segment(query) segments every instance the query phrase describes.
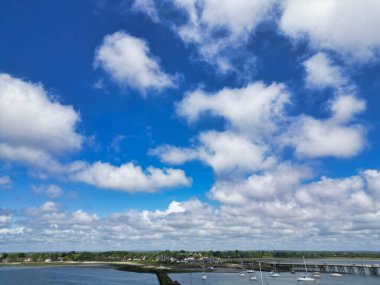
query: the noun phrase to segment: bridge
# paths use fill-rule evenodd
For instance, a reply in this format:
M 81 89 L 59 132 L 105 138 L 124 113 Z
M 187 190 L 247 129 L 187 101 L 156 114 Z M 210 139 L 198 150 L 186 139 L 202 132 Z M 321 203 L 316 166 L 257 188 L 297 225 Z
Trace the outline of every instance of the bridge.
M 334 273 L 349 274 L 363 275 L 376 276 L 380 276 L 380 264 L 345 264 L 343 263 L 339 264 L 335 263 L 315 262 L 306 262 L 306 267 L 309 272 Z M 281 261 L 277 262 L 273 261 L 264 261 L 261 263 L 271 267 L 275 266 L 280 271 L 289 271 L 293 269 L 294 271 L 305 272 L 305 264 L 299 261 L 295 262 Z

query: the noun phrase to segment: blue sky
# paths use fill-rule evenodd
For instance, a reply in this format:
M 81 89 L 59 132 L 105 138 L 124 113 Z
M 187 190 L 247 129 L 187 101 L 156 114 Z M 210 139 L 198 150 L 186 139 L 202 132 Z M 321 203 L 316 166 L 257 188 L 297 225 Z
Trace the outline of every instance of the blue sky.
M 0 251 L 62 250 L 159 249 L 279 249 L 376 250 L 379 245 L 380 192 L 379 131 L 379 59 L 380 37 L 376 32 L 380 18 L 378 1 L 366 0 L 359 5 L 356 1 L 261 1 L 167 0 L 158 2 L 150 0 L 88 1 L 12 1 L 0 0 Z

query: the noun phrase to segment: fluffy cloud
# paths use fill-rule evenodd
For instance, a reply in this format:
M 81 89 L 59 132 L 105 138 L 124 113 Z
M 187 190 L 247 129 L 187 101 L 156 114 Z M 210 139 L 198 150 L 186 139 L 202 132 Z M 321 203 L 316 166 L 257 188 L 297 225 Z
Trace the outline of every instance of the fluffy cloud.
M 353 194 L 356 194 L 364 188 L 364 183 L 362 178 L 358 176 L 355 176 L 342 179 L 334 179 L 323 177 L 319 181 L 308 184 L 303 187 L 296 193 L 296 197 L 298 201 L 302 204 L 312 205 L 316 203 L 321 204 L 319 203 L 339 204 L 341 199 L 346 199 Z
M 329 49 L 345 55 L 349 55 L 359 60 L 367 60 L 374 56 L 378 53 L 380 45 L 380 37 L 379 33 L 374 32 L 380 24 L 380 3 L 377 1 L 368 1 L 362 2 L 354 0 L 349 0 L 343 1 L 337 0 L 327 1 L 313 0 L 309 1 L 287 0 L 281 2 L 283 11 L 280 21 L 280 27 L 286 34 L 292 38 L 297 39 L 308 38 L 314 47 L 324 49 Z
M 0 176 L 0 187 L 3 186 L 9 186 L 12 182 L 12 181 L 9 176 Z
M 304 62 L 303 64 L 307 72 L 306 77 L 306 83 L 308 87 L 314 88 L 318 88 L 322 89 L 326 87 L 338 87 L 343 85 L 348 81 L 343 75 L 341 70 L 331 62 L 331 61 L 325 54 L 320 52 L 316 54 Z
M 6 234 L 11 236 L 14 235 L 23 234 L 25 232 L 25 228 L 23 227 L 17 227 L 15 228 L 4 228 L 0 229 L 0 234 Z
M 282 138 L 284 142 L 294 146 L 297 156 L 304 157 L 321 157 L 325 156 L 346 157 L 350 157 L 356 155 L 362 150 L 366 143 L 365 136 L 366 132 L 364 127 L 359 124 L 353 124 L 352 122 L 356 115 L 364 111 L 366 107 L 365 101 L 353 95 L 337 95 L 329 104 L 329 108 L 331 113 L 331 117 L 327 119 L 316 119 L 312 117 L 304 115 L 300 115 L 294 119 L 287 132 Z
M 49 95 L 40 84 L 35 84 L 18 79 L 6 74 L 0 74 L 0 157 L 13 161 L 25 162 L 30 164 L 48 167 L 57 167 L 56 163 L 52 157 L 53 156 L 80 149 L 84 138 L 76 132 L 77 125 L 80 120 L 79 115 L 72 107 L 63 105 Z
M 181 170 L 169 168 L 161 169 L 149 166 L 145 171 L 139 166 L 137 166 L 132 163 L 127 163 L 119 166 L 115 166 L 108 163 L 97 162 L 91 165 L 84 163 L 77 168 L 70 176 L 72 180 L 86 183 L 101 188 L 119 190 L 132 193 L 137 192 L 154 192 L 162 188 L 166 188 L 186 186 L 190 185 L 191 183 L 190 179 L 186 177 L 185 173 Z
M 9 227 L 11 224 L 11 211 L 7 210 L 3 208 L 0 208 L 0 228 L 7 227 Z
M 246 56 L 245 50 L 248 40 L 262 23 L 270 22 L 276 25 L 282 33 L 294 40 L 306 39 L 310 41 L 312 47 L 322 50 L 327 49 L 360 61 L 366 61 L 379 54 L 380 36 L 374 32 L 380 24 L 380 4 L 375 1 L 367 1 L 363 3 L 354 0 L 342 1 L 338 0 L 326 1 L 314 0 L 310 1 L 288 0 L 281 1 L 263 0 L 258 1 L 240 0 L 234 2 L 210 0 L 172 0 L 157 2 L 150 0 L 135 0 L 134 10 L 140 11 L 151 17 L 152 21 L 166 23 L 184 42 L 195 46 L 203 60 L 218 67 L 218 71 L 223 73 L 233 70 L 238 71 L 234 65 L 237 61 L 238 54 Z M 186 19 L 173 23 L 173 19 L 167 11 L 171 11 L 175 14 L 185 15 Z
M 289 102 L 289 96 L 285 89 L 285 86 L 281 84 L 272 84 L 268 86 L 260 82 L 257 82 L 240 89 L 232 89 L 226 88 L 212 94 L 209 94 L 199 90 L 186 94 L 183 100 L 177 104 L 176 113 L 191 122 L 197 121 L 203 113 L 208 113 L 214 116 L 219 116 L 224 118 L 235 130 L 244 132 L 253 135 L 260 135 L 273 133 L 277 129 L 277 125 L 283 118 L 284 105 Z
M 210 131 L 199 134 L 199 146 L 192 148 L 180 148 L 167 145 L 161 146 L 151 151 L 151 153 L 160 157 L 161 161 L 172 164 L 181 164 L 187 161 L 194 160 L 199 160 L 211 166 L 216 173 L 224 173 L 252 171 L 264 169 L 269 167 L 276 163 L 275 158 L 270 156 L 266 146 L 253 143 L 250 139 L 232 132 L 220 132 Z
M 92 215 L 85 212 L 81 210 L 76 210 L 72 215 L 72 222 L 78 224 L 90 224 L 99 220 L 99 217 L 95 214 Z
M 101 68 L 108 73 L 115 82 L 122 86 L 130 86 L 141 91 L 154 90 L 162 90 L 166 88 L 174 86 L 174 78 L 162 71 L 158 61 L 151 53 L 147 43 L 143 40 L 134 37 L 122 31 L 119 31 L 105 37 L 101 45 L 96 51 L 95 56 L 94 65 Z
M 243 249 L 277 247 L 293 249 L 332 248 L 343 249 L 348 246 L 352 249 L 370 249 L 374 246 L 379 246 L 378 236 L 380 232 L 378 226 L 380 215 L 378 188 L 380 175 L 378 170 L 366 170 L 352 176 L 340 178 L 331 178 L 325 177 L 309 182 L 310 176 L 309 169 L 287 163 L 281 165 L 274 170 L 226 185 L 216 184 L 209 196 L 222 204 L 213 206 L 193 198 L 184 202 L 172 201 L 166 209 L 149 211 L 126 210 L 103 217 L 80 210 L 69 212 L 53 202 L 47 202 L 39 207 L 25 209 L 16 220 L 11 220 L 8 213 L 2 208 L 0 215 L 5 222 L 0 233 L 2 237 L 2 244 L 12 241 L 16 249 L 21 250 L 26 248 L 32 243 L 37 248 L 52 244 L 62 250 L 78 250 L 84 247 L 88 250 L 122 249 L 126 246 L 150 249 L 164 248 L 175 249 L 213 249 L 229 247 Z M 169 242 L 176 239 L 176 246 Z
M 304 116 L 296 119 L 298 120 L 292 125 L 287 134 L 288 138 L 284 140 L 294 146 L 297 156 L 304 157 L 321 157 L 325 156 L 346 157 L 350 157 L 359 153 L 365 145 L 364 130 L 360 125 L 354 125 L 346 126 L 337 124 L 329 120 L 318 120 L 308 116 Z
M 33 193 L 45 195 L 52 199 L 55 199 L 60 197 L 63 195 L 63 191 L 59 186 L 52 184 L 51 185 L 43 186 L 45 185 L 31 187 L 33 188 L 32 189 Z
M 163 11 L 173 10 L 186 16 L 186 20 L 171 26 L 174 32 L 177 33 L 184 43 L 194 45 L 203 60 L 213 65 L 216 65 L 219 72 L 224 73 L 233 70 L 237 71 L 234 66 L 234 61 L 237 54 L 235 51 L 240 50 L 247 42 L 250 35 L 255 31 L 259 24 L 271 17 L 271 9 L 275 1 L 269 0 L 250 1 L 248 0 L 227 1 L 205 0 L 176 0 L 164 1 L 160 4 L 149 0 L 137 0 L 134 6 L 134 8 L 143 12 L 148 15 L 155 21 L 161 20 L 171 22 Z M 247 62 L 246 57 L 243 61 Z
M 365 179 L 366 185 L 367 183 L 368 190 L 371 194 L 378 198 L 380 198 L 380 171 L 374 170 L 365 170 L 367 171 L 363 171 L 361 174 Z
M 309 171 L 306 167 L 297 167 L 285 163 L 279 165 L 273 169 L 262 174 L 254 174 L 243 180 L 239 179 L 239 180 L 216 183 L 211 190 L 210 197 L 226 205 L 242 206 L 246 205 L 248 201 L 252 202 L 256 201 L 272 201 L 278 199 L 285 202 L 288 198 L 289 194 L 300 185 L 302 179 L 308 178 L 310 176 Z
M 332 100 L 330 105 L 331 111 L 333 115 L 332 120 L 341 123 L 348 122 L 354 118 L 357 115 L 365 111 L 366 107 L 366 102 L 362 99 L 360 99 L 353 95 L 341 95 Z

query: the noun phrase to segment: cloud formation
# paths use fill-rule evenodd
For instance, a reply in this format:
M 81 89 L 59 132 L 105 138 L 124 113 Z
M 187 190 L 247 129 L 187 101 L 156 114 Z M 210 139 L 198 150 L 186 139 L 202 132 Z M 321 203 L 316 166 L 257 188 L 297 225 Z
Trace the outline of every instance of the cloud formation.
M 239 73 L 234 65 L 236 61 L 243 59 L 244 63 L 252 64 L 252 62 L 248 62 L 247 57 L 240 57 L 242 49 L 248 41 L 250 36 L 263 21 L 271 18 L 271 9 L 276 1 L 268 0 L 258 0 L 254 1 L 244 0 L 238 0 L 233 2 L 227 1 L 203 0 L 172 0 L 159 2 L 155 2 L 150 0 L 139 0 L 135 2 L 134 8 L 138 11 L 142 12 L 149 16 L 156 22 L 173 23 L 173 19 L 167 17 L 166 11 L 174 11 L 174 13 L 184 15 L 185 19 L 175 24 L 168 24 L 171 28 L 182 40 L 185 44 L 194 46 L 202 59 L 210 64 L 216 66 L 219 73 L 227 73 L 232 71 Z
M 32 186 L 32 192 L 39 195 L 45 195 L 50 198 L 52 199 L 56 199 L 62 196 L 64 194 L 63 190 L 57 185 L 52 184 L 48 185 Z
M 347 81 L 339 67 L 338 67 L 332 63 L 325 53 L 319 52 L 310 58 L 306 60 L 303 64 L 306 70 L 306 82 L 307 86 L 313 88 L 322 89 L 327 87 L 331 87 L 335 88 L 344 85 Z
M 380 176 L 378 170 L 366 170 L 345 178 L 333 178 L 323 177 L 312 182 L 302 182 L 309 174 L 307 169 L 288 164 L 282 164 L 275 171 L 249 177 L 244 183 L 216 184 L 209 195 L 221 203 L 221 206 L 212 206 L 195 199 L 181 202 L 172 201 L 165 210 L 144 211 L 128 210 L 121 212 L 116 212 L 104 217 L 81 210 L 68 211 L 56 203 L 48 201 L 38 207 L 26 208 L 18 214 L 17 219 L 12 219 L 10 212 L 4 209 L 0 211 L 1 238 L 0 248 L 12 241 L 16 250 L 24 250 L 27 243 L 32 242 L 36 249 L 42 248 L 48 244 L 54 244 L 57 250 L 96 250 L 133 248 L 156 249 L 168 248 L 173 249 L 218 249 L 222 248 L 257 249 L 273 248 L 294 249 L 343 249 L 347 246 L 351 249 L 370 249 L 379 245 L 378 223 L 380 216 L 379 200 L 380 186 Z M 171 240 L 177 240 L 175 246 Z
M 378 55 L 380 44 L 380 37 L 379 33 L 374 32 L 380 24 L 380 3 L 377 1 L 368 1 L 360 2 L 353 0 L 340 1 L 340 0 L 325 1 L 313 0 L 309 1 L 288 0 L 280 2 L 283 10 L 279 25 L 283 32 L 290 37 L 297 40 L 304 39 L 309 40 L 312 46 L 318 49 L 326 49 L 331 50 L 346 57 L 350 60 L 354 59 L 365 62 Z
M 9 186 L 12 182 L 11 178 L 8 176 L 0 176 L 0 187 L 5 186 Z
M 289 95 L 284 85 L 275 83 L 267 85 L 261 82 L 256 82 L 250 84 L 245 87 L 232 89 L 228 88 L 223 89 L 211 94 L 205 92 L 201 90 L 197 90 L 186 94 L 184 98 L 176 106 L 176 111 L 179 116 L 184 117 L 189 123 L 194 122 L 200 119 L 201 115 L 206 114 L 224 118 L 233 129 L 237 131 L 252 135 L 261 135 L 270 134 L 276 131 L 279 123 L 282 119 L 284 115 L 284 107 L 289 101 Z
M 222 132 L 208 131 L 200 134 L 198 138 L 200 144 L 192 148 L 181 148 L 168 145 L 161 146 L 151 151 L 151 154 L 156 155 L 165 163 L 174 164 L 181 164 L 193 160 L 199 160 L 212 167 L 216 174 L 232 175 L 231 173 L 262 170 L 271 166 L 276 163 L 275 158 L 270 156 L 269 150 L 267 146 L 262 144 L 256 144 L 246 137 L 232 132 Z
M 155 90 L 159 91 L 171 87 L 175 86 L 174 77 L 164 72 L 161 67 L 157 58 L 152 55 L 147 43 L 143 40 L 132 36 L 123 31 L 116 32 L 105 36 L 102 43 L 95 53 L 94 66 L 101 68 L 120 86 L 129 86 L 143 92 L 150 90 Z
M 0 157 L 7 160 L 54 168 L 57 166 L 53 157 L 81 149 L 83 140 L 83 136 L 76 131 L 80 118 L 79 114 L 70 106 L 61 104 L 44 89 L 41 84 L 36 84 L 19 79 L 6 74 L 0 74 Z
M 191 180 L 187 178 L 185 174 L 182 170 L 170 168 L 161 169 L 150 166 L 145 171 L 139 166 L 137 166 L 132 163 L 128 163 L 117 166 L 102 162 L 99 161 L 92 164 L 83 163 L 69 176 L 72 180 L 86 183 L 101 188 L 125 191 L 130 193 L 141 192 L 154 192 L 164 188 L 168 188 L 188 186 L 191 184 Z

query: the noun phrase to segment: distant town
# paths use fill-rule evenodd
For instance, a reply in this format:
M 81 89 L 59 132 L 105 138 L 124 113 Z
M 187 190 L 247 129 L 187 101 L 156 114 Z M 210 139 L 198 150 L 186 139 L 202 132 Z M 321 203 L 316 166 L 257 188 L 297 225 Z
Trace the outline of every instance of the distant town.
M 187 264 L 195 264 L 204 263 L 208 264 L 233 263 L 239 264 L 246 261 L 247 262 L 259 259 L 281 259 L 285 258 L 300 259 L 304 257 L 308 259 L 332 259 L 336 258 L 343 259 L 359 259 L 357 258 L 375 259 L 380 258 L 380 252 L 332 251 L 242 251 L 238 250 L 228 251 L 187 251 L 183 250 L 177 251 L 172 251 L 167 250 L 163 251 L 118 251 L 90 252 L 86 251 L 80 252 L 73 251 L 67 252 L 17 252 L 7 253 L 5 252 L 0 254 L 0 263 L 4 264 L 9 263 L 32 263 L 81 262 L 129 262 L 153 264 L 176 264 L 180 263 Z

